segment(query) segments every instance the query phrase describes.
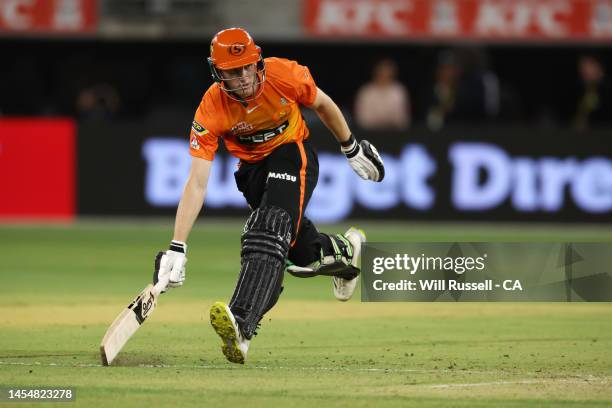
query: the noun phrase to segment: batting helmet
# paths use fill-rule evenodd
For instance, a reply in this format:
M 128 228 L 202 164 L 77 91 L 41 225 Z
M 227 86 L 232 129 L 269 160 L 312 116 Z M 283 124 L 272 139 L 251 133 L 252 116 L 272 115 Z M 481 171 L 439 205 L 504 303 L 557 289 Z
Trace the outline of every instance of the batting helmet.
M 219 32 L 212 38 L 210 49 L 210 57 L 207 59 L 212 77 L 215 82 L 219 83 L 221 88 L 230 98 L 242 101 L 247 101 L 256 98 L 263 90 L 263 84 L 265 80 L 265 67 L 260 48 L 256 44 L 248 32 L 241 28 L 229 28 Z M 259 89 L 251 98 L 245 99 L 238 99 L 235 95 L 236 89 L 227 88 L 224 83 L 224 79 L 220 74 L 218 70 L 225 70 L 239 68 L 253 63 L 257 63 L 257 80 L 254 85 Z
M 257 46 L 248 32 L 241 28 L 230 28 L 221 31 L 214 36 L 211 43 L 210 55 L 209 62 L 217 68 L 222 70 L 235 68 L 254 63 L 259 62 L 261 58 L 261 49 Z

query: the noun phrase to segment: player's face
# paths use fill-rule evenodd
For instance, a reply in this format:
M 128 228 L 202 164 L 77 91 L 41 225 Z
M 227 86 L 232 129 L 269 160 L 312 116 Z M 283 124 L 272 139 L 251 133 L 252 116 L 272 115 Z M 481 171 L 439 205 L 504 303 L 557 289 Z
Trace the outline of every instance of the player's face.
M 260 82 L 257 79 L 257 64 L 253 63 L 242 67 L 225 70 L 220 70 L 220 74 L 225 84 L 225 87 L 244 100 L 256 94 Z

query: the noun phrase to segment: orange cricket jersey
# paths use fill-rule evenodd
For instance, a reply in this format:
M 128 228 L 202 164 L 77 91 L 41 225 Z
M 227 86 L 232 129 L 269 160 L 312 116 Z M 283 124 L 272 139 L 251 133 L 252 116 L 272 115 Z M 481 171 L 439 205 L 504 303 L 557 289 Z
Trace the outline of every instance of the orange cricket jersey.
M 217 83 L 211 85 L 204 95 L 195 115 L 190 134 L 190 155 L 212 161 L 218 146 L 218 139 L 222 138 L 229 152 L 234 156 L 247 162 L 258 162 L 268 155 L 277 147 L 287 143 L 305 140 L 309 135 L 309 131 L 299 109 L 300 104 L 307 106 L 313 105 L 316 96 L 317 88 L 308 68 L 290 60 L 279 58 L 265 58 L 266 77 L 261 94 L 247 105 L 232 99 L 222 91 Z

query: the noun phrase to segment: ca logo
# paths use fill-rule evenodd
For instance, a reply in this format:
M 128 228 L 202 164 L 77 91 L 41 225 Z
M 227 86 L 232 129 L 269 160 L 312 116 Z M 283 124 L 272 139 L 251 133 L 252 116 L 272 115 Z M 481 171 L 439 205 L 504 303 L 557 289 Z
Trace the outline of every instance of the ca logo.
M 245 49 L 246 48 L 244 44 L 239 43 L 235 43 L 230 46 L 229 51 L 230 54 L 235 56 L 239 56 L 244 53 Z

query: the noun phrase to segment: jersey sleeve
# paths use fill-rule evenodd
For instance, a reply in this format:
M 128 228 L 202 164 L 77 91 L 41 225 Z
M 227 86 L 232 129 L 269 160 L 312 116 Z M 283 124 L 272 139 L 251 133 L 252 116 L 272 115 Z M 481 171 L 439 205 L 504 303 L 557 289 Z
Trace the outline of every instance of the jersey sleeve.
M 205 95 L 195 113 L 190 132 L 190 146 L 189 150 L 191 156 L 200 158 L 212 161 L 218 148 L 218 141 L 219 133 L 216 118 L 219 116 L 209 98 Z
M 310 106 L 314 103 L 317 91 L 317 87 L 308 67 L 300 65 L 296 62 L 292 60 L 291 67 L 292 81 L 294 82 L 297 94 L 297 100 L 301 105 Z
M 300 65 L 295 61 L 280 58 L 273 57 L 266 59 L 267 63 L 266 69 L 270 68 L 270 73 L 275 79 L 277 84 L 287 96 L 299 103 L 306 106 L 311 106 L 314 102 L 317 91 L 317 87 L 308 67 Z

